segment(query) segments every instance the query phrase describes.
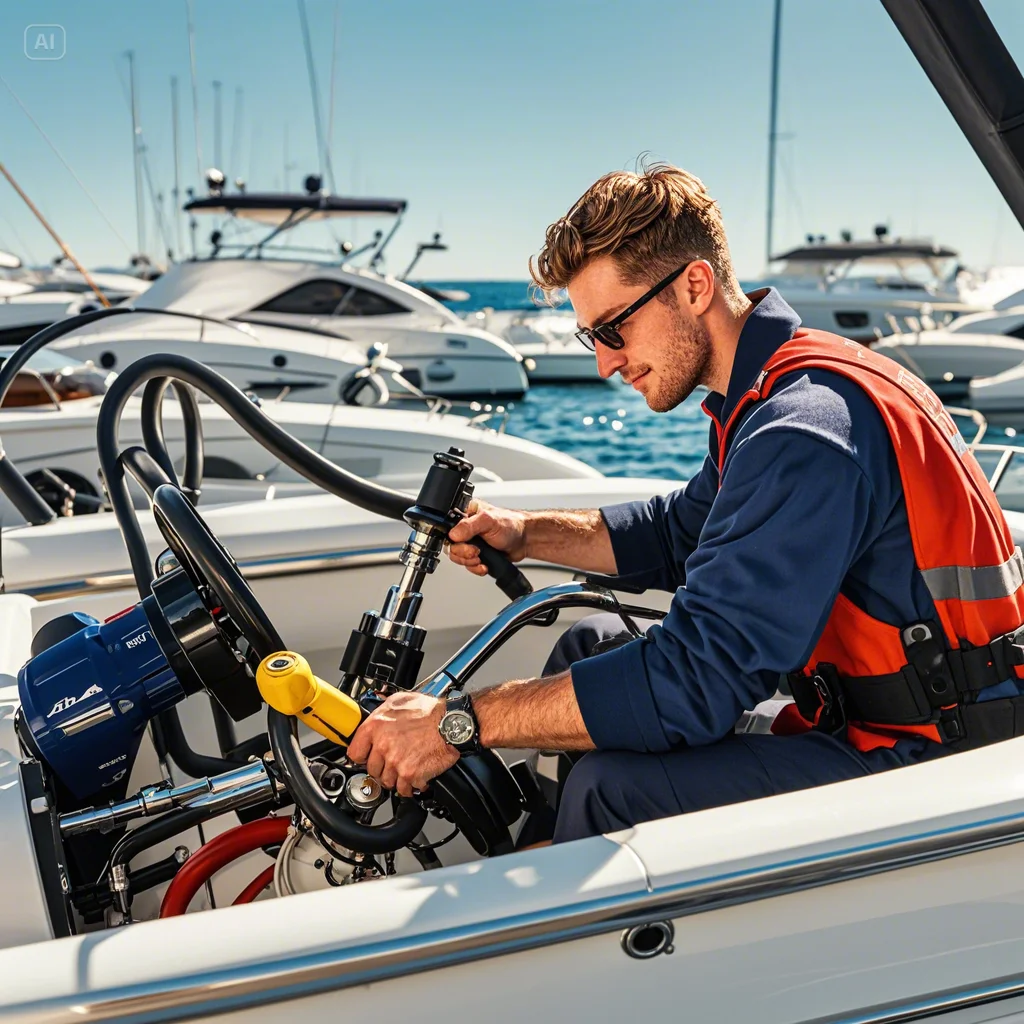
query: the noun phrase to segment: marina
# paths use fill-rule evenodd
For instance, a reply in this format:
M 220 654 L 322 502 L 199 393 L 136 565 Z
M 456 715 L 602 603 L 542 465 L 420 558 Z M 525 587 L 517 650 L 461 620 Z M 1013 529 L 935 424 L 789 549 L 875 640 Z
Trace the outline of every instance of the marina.
M 1024 252 L 1001 226 L 1024 227 L 1024 77 L 1014 58 L 1022 33 L 1000 0 L 836 0 L 831 10 L 784 0 L 594 8 L 585 23 L 571 5 L 381 10 L 350 0 L 298 0 L 293 7 L 178 1 L 88 15 L 59 0 L 52 24 L 20 26 L 26 66 L 0 74 L 7 97 L 0 208 L 0 1020 L 19 1024 L 326 1019 L 663 1020 L 772 1024 L 945 1024 L 1024 1019 L 1024 886 L 1017 871 L 1024 827 Z M 972 161 L 974 178 L 936 159 L 965 208 L 935 197 L 907 154 L 850 135 L 807 193 L 811 100 L 836 124 L 888 119 L 895 94 L 929 143 L 931 102 Z M 810 90 L 783 28 L 820 58 L 865 60 L 859 105 L 823 80 Z M 730 121 L 753 97 L 768 104 L 766 197 L 745 137 Z M 101 135 L 56 112 L 53 93 L 124 102 Z M 904 87 L 873 107 L 873 79 L 901 62 Z M 971 203 L 987 188 L 999 209 L 991 245 Z M 616 170 L 621 145 L 641 155 Z M 846 178 L 845 151 L 865 180 Z

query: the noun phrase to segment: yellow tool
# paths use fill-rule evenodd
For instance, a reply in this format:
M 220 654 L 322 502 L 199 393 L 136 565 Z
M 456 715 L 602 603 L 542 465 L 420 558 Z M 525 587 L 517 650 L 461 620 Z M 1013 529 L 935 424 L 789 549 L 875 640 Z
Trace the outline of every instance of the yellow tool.
M 256 679 L 259 690 L 265 702 L 281 713 L 294 716 L 324 737 L 345 746 L 365 716 L 363 710 L 354 700 L 314 674 L 305 658 L 292 652 L 282 651 L 265 657 L 256 671 Z

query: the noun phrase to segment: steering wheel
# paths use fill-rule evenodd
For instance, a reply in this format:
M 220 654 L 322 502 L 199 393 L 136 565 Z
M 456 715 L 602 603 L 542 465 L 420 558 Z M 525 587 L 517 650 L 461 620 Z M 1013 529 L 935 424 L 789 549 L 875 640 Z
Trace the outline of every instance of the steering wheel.
M 164 484 L 155 489 L 152 500 L 154 516 L 164 540 L 197 591 L 213 605 L 208 609 L 216 615 L 216 609 L 222 609 L 258 660 L 285 647 L 282 639 L 245 580 L 235 561 L 215 536 L 181 489 L 172 484 Z
M 162 535 L 185 574 L 205 602 L 218 627 L 235 648 L 242 637 L 247 648 L 243 653 L 253 669 L 262 659 L 285 648 L 283 640 L 245 580 L 236 563 L 180 489 L 172 484 L 162 484 L 154 490 L 152 500 L 155 518 Z M 428 814 L 414 799 L 397 798 L 394 817 L 385 824 L 371 825 L 358 821 L 324 793 L 311 772 L 298 740 L 296 719 L 268 707 L 268 731 L 277 767 L 294 802 L 327 836 L 344 847 L 366 853 L 385 853 L 406 846 L 416 838 Z

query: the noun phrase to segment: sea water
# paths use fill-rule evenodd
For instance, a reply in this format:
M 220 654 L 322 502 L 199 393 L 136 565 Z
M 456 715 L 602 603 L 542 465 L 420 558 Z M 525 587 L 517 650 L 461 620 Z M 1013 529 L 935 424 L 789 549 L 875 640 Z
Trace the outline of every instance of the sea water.
M 686 480 L 698 470 L 707 451 L 709 420 L 700 408 L 701 395 L 697 393 L 669 414 L 655 414 L 648 408 L 642 394 L 619 382 L 613 384 L 533 385 L 523 400 L 513 403 L 507 425 L 507 432 L 560 450 L 611 476 L 656 477 Z M 469 292 L 469 299 L 447 303 L 459 315 L 488 307 L 505 310 L 534 307 L 527 281 L 430 281 L 432 288 Z

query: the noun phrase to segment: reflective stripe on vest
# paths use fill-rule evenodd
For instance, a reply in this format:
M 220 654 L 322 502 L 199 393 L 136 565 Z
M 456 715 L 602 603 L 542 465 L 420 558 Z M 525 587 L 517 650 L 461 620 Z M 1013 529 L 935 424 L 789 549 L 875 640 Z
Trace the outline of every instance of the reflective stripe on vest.
M 931 596 L 949 650 L 983 647 L 1024 624 L 1024 561 L 985 476 L 940 400 L 925 384 L 899 364 L 859 344 L 828 333 L 801 329 L 772 355 L 754 387 L 743 395 L 726 424 L 719 427 L 719 483 L 724 478 L 730 435 L 753 403 L 768 396 L 780 377 L 818 367 L 854 381 L 874 402 L 890 435 L 899 468 L 915 560 Z M 804 672 L 810 675 L 817 664 L 833 666 L 848 693 L 855 686 L 870 687 L 869 679 L 901 673 L 908 664 L 900 628 L 871 618 L 840 593 Z M 861 750 L 891 745 L 909 733 L 940 740 L 938 712 L 905 720 L 902 714 L 886 716 L 886 723 L 850 722 L 846 738 Z
M 933 600 L 984 601 L 1012 596 L 1024 583 L 1024 557 L 1018 546 L 1009 559 L 998 565 L 973 567 L 967 566 L 947 566 L 922 570 L 922 575 Z

